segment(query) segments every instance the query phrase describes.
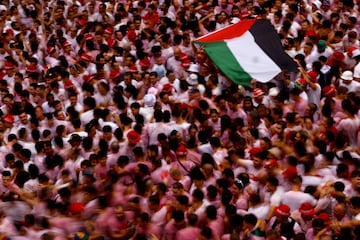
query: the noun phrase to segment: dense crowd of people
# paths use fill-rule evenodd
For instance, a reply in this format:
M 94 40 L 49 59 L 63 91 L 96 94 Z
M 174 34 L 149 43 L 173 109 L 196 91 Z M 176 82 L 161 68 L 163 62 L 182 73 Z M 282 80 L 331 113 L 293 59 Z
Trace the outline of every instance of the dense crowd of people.
M 345 0 L 254 0 L 138 0 L 102 0 L 0 0 L 0 191 L 0 238 L 41 240 L 64 239 L 200 240 L 360 239 L 360 82 L 359 1 Z M 252 80 L 249 86 L 238 86 L 221 73 L 206 55 L 205 50 L 193 42 L 196 38 L 239 22 L 255 18 L 269 20 L 277 31 L 287 54 L 295 60 L 299 67 L 297 72 L 283 72 L 267 83 Z

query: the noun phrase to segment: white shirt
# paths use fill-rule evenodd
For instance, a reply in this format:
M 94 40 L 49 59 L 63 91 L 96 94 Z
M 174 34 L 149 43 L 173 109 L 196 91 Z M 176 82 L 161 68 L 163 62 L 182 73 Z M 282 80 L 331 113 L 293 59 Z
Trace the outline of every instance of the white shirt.
M 342 86 L 346 87 L 348 90 L 348 92 L 356 92 L 360 91 L 360 83 L 356 81 L 354 81 L 354 80 L 349 83 L 351 84 L 344 84 L 343 81 L 342 82 L 341 80 L 339 85 Z
M 309 87 L 307 91 L 308 99 L 308 103 L 315 103 L 319 110 L 320 105 L 321 93 L 321 87 L 317 82 L 316 84 L 316 89 L 315 90 L 310 87 Z
M 289 206 L 292 212 L 300 208 L 301 204 L 305 202 L 310 202 L 314 207 L 316 204 L 316 199 L 312 196 L 309 194 L 303 192 L 297 191 L 289 191 L 284 193 L 281 199 L 281 203 Z
M 344 133 L 349 139 L 349 144 L 352 146 L 356 146 L 357 140 L 357 135 L 360 125 L 360 118 L 359 120 L 356 116 L 354 119 L 348 118 L 343 119 L 339 121 L 336 127 L 338 131 Z
M 283 187 L 279 186 L 278 186 L 274 193 L 272 193 L 266 192 L 265 197 L 265 202 L 269 202 L 270 204 L 270 206 L 279 206 L 281 202 L 281 198 L 284 193 L 284 191 Z

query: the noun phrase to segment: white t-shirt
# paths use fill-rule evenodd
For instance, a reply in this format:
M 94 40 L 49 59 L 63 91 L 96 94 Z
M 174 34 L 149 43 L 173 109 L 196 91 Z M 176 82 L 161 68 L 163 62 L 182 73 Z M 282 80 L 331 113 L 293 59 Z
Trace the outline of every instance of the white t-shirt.
M 315 103 L 319 110 L 320 105 L 321 93 L 321 87 L 317 82 L 316 84 L 316 88 L 315 90 L 310 87 L 309 87 L 307 91 L 308 99 L 308 103 Z
M 356 146 L 357 140 L 357 135 L 360 125 L 360 118 L 359 120 L 356 116 L 354 119 L 349 118 L 343 119 L 339 121 L 336 127 L 339 133 L 340 132 L 341 132 L 347 136 L 348 136 L 349 140 L 349 144 L 352 146 Z
M 348 90 L 348 92 L 358 92 L 360 89 L 360 83 L 356 81 L 354 81 L 354 80 L 349 83 L 351 84 L 344 84 L 343 81 L 342 82 L 341 80 L 339 85 L 342 86 L 346 87 Z
M 315 206 L 316 204 L 317 203 L 315 198 L 309 194 L 303 192 L 297 191 L 289 191 L 284 193 L 281 199 L 281 203 L 289 206 L 291 211 L 292 212 L 300 208 L 301 204 L 305 202 L 307 202 L 311 203 L 311 205 Z
M 265 202 L 269 202 L 270 206 L 279 206 L 281 202 L 281 198 L 284 193 L 284 191 L 283 187 L 279 186 L 278 186 L 275 192 L 271 194 L 272 193 L 266 192 L 265 195 Z

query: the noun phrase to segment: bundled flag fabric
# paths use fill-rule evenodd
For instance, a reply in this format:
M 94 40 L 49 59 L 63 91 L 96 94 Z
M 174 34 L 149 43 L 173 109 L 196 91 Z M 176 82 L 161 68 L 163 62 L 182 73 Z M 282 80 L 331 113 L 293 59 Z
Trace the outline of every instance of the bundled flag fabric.
M 237 84 L 244 85 L 249 85 L 251 80 L 254 79 L 260 82 L 267 82 L 271 80 L 283 70 L 294 73 L 297 69 L 297 65 L 293 59 L 285 53 L 279 37 L 274 28 L 268 20 L 260 19 L 253 19 L 240 22 L 211 33 L 197 39 L 195 43 L 203 46 L 206 53 L 217 67 L 231 80 Z

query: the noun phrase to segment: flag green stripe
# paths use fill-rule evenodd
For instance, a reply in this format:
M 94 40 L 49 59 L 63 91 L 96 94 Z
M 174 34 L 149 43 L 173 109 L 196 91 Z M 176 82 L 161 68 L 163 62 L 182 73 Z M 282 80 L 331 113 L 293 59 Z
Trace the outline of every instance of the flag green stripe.
M 201 42 L 200 44 L 205 47 L 205 51 L 218 68 L 223 72 L 226 76 L 237 84 L 246 86 L 250 84 L 252 77 L 241 67 L 233 54 L 228 47 L 226 42 L 222 41 L 216 42 Z

